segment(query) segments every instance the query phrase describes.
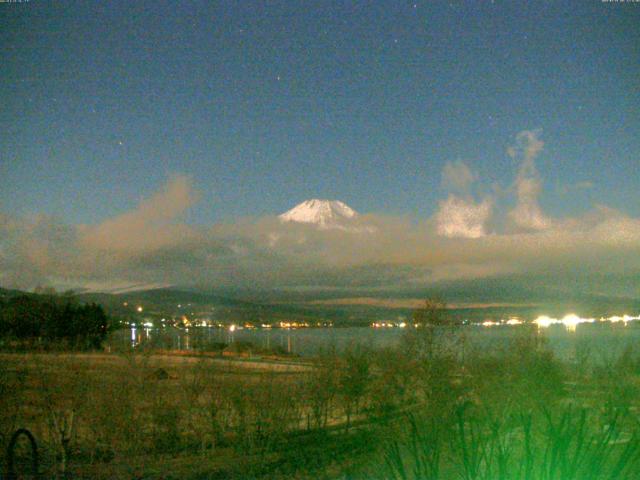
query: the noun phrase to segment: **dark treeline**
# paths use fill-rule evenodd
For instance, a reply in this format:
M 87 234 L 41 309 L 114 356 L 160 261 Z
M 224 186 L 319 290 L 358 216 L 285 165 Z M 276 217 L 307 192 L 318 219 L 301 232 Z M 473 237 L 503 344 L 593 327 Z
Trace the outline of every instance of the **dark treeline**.
M 56 345 L 76 349 L 91 349 L 100 348 L 108 333 L 113 327 L 109 318 L 101 306 L 94 304 L 80 304 L 74 296 L 69 294 L 62 295 L 48 294 L 44 295 L 36 294 L 24 294 L 0 300 L 0 337 L 4 343 L 16 344 L 22 346 L 51 346 Z

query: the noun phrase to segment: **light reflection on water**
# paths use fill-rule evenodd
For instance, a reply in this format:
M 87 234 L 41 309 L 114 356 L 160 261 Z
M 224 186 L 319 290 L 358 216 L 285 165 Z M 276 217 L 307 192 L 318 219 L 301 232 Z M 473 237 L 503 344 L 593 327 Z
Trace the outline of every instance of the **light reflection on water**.
M 405 330 L 399 328 L 379 329 L 364 327 L 283 329 L 238 329 L 197 327 L 188 329 L 180 329 L 171 327 L 137 329 L 133 327 L 113 333 L 110 341 L 111 345 L 134 346 L 146 345 L 151 347 L 170 350 L 217 351 L 224 344 L 250 344 L 257 349 L 308 356 L 333 349 L 340 350 L 351 344 L 358 344 L 372 348 L 390 347 L 398 344 Z M 545 337 L 549 345 L 559 357 L 566 359 L 576 358 L 578 351 L 589 351 L 594 360 L 604 360 L 618 356 L 629 344 L 640 346 L 640 321 L 627 324 L 603 323 L 581 324 L 575 329 L 568 330 L 561 325 L 555 325 L 539 330 L 539 334 Z M 521 327 L 504 325 L 499 327 L 463 326 L 460 331 L 464 334 L 469 347 L 478 346 L 482 348 L 501 348 L 521 332 Z

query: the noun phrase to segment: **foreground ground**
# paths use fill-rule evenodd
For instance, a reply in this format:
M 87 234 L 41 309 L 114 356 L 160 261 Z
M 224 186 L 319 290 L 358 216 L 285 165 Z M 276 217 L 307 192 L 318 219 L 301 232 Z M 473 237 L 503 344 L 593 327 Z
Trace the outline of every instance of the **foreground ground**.
M 599 364 L 580 351 L 571 362 L 559 363 L 534 331 L 523 331 L 503 350 L 492 352 L 468 351 L 458 339 L 420 335 L 408 339 L 398 349 L 374 351 L 354 347 L 341 354 L 329 354 L 307 361 L 273 361 L 152 353 L 0 353 L 0 429 L 4 451 L 12 431 L 27 427 L 38 441 L 41 473 L 46 478 L 198 479 L 229 478 L 337 478 L 566 480 L 640 478 L 640 436 L 640 358 L 632 346 L 617 360 Z M 27 470 L 30 455 L 24 444 L 19 444 L 14 457 L 19 469 Z

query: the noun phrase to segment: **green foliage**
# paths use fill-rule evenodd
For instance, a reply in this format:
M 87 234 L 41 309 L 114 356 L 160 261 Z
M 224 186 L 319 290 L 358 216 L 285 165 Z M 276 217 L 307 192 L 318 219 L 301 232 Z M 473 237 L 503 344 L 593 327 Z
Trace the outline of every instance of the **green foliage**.
M 404 333 L 402 345 L 408 355 L 418 361 L 429 360 L 436 358 L 450 357 L 457 354 L 459 349 L 459 344 L 463 339 L 459 333 L 459 324 L 454 321 L 448 313 L 445 303 L 439 300 L 426 300 L 424 306 L 415 310 L 412 316 L 413 323 L 408 325 Z
M 343 357 L 344 363 L 340 372 L 338 384 L 338 392 L 342 399 L 343 406 L 346 417 L 346 429 L 349 430 L 351 423 L 352 415 L 358 411 L 364 398 L 370 383 L 370 355 L 368 351 L 358 346 L 350 346 L 346 351 Z
M 339 368 L 335 352 L 329 352 L 315 358 L 313 370 L 308 374 L 305 382 L 306 390 L 306 401 L 310 410 L 308 414 L 307 428 L 321 429 L 326 427 L 329 419 L 329 415 L 338 389 L 338 374 Z
M 0 365 L 0 441 L 19 423 L 33 430 L 42 441 L 43 457 L 50 464 L 61 463 L 72 478 L 167 478 L 165 471 L 178 478 L 346 478 L 502 480 L 583 480 L 640 478 L 640 433 L 638 422 L 638 354 L 631 348 L 602 368 L 576 370 L 575 364 L 559 362 L 536 329 L 510 327 L 511 338 L 501 347 L 470 351 L 458 326 L 446 320 L 446 310 L 439 307 L 420 318 L 442 318 L 409 330 L 408 337 L 396 347 L 374 350 L 352 344 L 341 353 L 329 350 L 307 362 L 247 362 L 202 355 L 197 358 L 128 350 L 126 355 L 2 354 L 7 362 Z M 73 338 L 78 329 L 100 316 L 68 299 L 38 297 L 42 302 L 31 309 L 22 298 L 10 307 L 33 317 L 36 332 L 46 338 Z M 238 344 L 237 351 L 259 351 L 254 345 Z M 178 474 L 173 467 L 181 462 L 184 467 Z M 58 320 L 41 324 L 48 315 Z
M 416 400 L 416 391 L 417 381 L 414 368 L 414 363 L 403 350 L 396 348 L 387 348 L 372 352 L 372 372 L 369 389 L 370 407 L 368 412 L 374 421 L 386 423 L 396 417 L 407 404 L 414 404 Z
M 561 399 L 565 389 L 566 371 L 536 329 L 523 326 L 513 328 L 514 335 L 505 347 L 492 350 L 471 351 L 464 360 L 465 382 L 475 403 L 496 410 L 507 410 L 513 406 L 524 408 L 534 408 L 540 404 L 554 405 Z
M 410 417 L 408 424 L 408 432 L 402 440 L 391 440 L 385 456 L 385 477 L 401 480 L 451 478 L 442 473 L 445 461 L 450 472 L 457 472 L 456 477 L 465 480 L 594 480 L 635 479 L 640 473 L 640 439 L 637 425 L 629 422 L 629 411 L 615 410 L 612 416 L 605 419 L 592 412 L 569 405 L 556 411 L 541 407 L 531 412 L 520 411 L 507 417 L 494 416 L 465 402 L 458 406 L 455 415 L 456 421 L 453 430 L 446 431 L 432 419 Z M 446 459 L 443 454 L 443 447 L 447 441 L 450 445 Z
M 425 421 L 413 415 L 409 415 L 406 424 L 407 431 L 402 441 L 391 441 L 385 456 L 385 469 L 388 477 L 401 480 L 417 479 L 434 480 L 440 478 L 441 464 L 441 459 L 443 448 L 443 435 L 441 423 L 433 417 Z

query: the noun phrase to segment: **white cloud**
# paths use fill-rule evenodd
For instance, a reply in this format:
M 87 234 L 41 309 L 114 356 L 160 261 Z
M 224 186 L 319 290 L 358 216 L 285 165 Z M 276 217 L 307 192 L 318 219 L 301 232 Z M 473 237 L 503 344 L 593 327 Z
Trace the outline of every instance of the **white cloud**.
M 518 201 L 516 206 L 509 214 L 510 217 L 517 226 L 527 230 L 543 230 L 549 228 L 552 222 L 543 212 L 538 202 L 538 196 L 541 190 L 541 183 L 539 179 L 533 178 L 519 177 L 516 181 L 516 189 Z
M 178 224 L 173 221 L 195 203 L 197 196 L 193 190 L 190 178 L 183 175 L 176 175 L 168 180 L 163 189 L 147 199 L 142 200 L 133 210 L 109 219 L 96 226 L 85 226 L 81 228 L 81 243 L 87 248 L 117 253 L 122 252 L 143 252 L 172 246 L 194 236 L 194 230 L 184 225 Z
M 466 200 L 451 194 L 447 200 L 440 202 L 438 211 L 436 215 L 437 233 L 442 236 L 450 238 L 479 238 L 485 236 L 485 224 L 491 213 L 492 204 L 490 200 L 485 200 L 479 203 L 475 203 L 471 200 Z
M 354 235 L 339 231 L 320 231 L 295 225 L 281 225 L 275 217 L 197 229 L 189 237 L 179 236 L 171 241 L 139 243 L 137 249 L 118 250 L 121 240 L 114 239 L 114 246 L 84 241 L 84 229 L 55 223 L 52 219 L 28 220 L 0 218 L 0 285 L 28 288 L 41 284 L 111 288 L 133 285 L 246 285 L 269 286 L 306 285 L 365 285 L 374 283 L 387 287 L 421 284 L 433 280 L 493 277 L 508 274 L 526 275 L 564 273 L 579 274 L 640 271 L 640 221 L 602 206 L 582 217 L 554 221 L 553 226 L 543 231 L 486 234 L 486 221 L 491 211 L 491 202 L 487 200 L 477 203 L 450 194 L 433 220 L 417 224 L 402 218 L 367 215 L 367 222 L 376 226 L 376 232 L 369 235 Z M 148 221 L 139 226 L 149 235 L 157 233 L 157 227 Z M 117 234 L 129 238 L 126 229 Z
M 477 178 L 476 174 L 463 162 L 458 160 L 454 162 L 447 162 L 443 168 L 442 177 L 442 184 L 445 189 L 461 193 L 467 193 L 471 185 Z
M 542 188 L 542 184 L 535 163 L 535 158 L 543 150 L 544 144 L 538 137 L 541 131 L 536 130 L 532 131 L 522 131 L 516 137 L 515 146 L 509 147 L 508 152 L 511 157 L 521 161 L 517 176 L 514 185 L 517 198 L 517 204 L 509 213 L 509 217 L 517 229 L 538 231 L 544 230 L 552 226 L 552 220 L 544 214 L 539 204 L 538 198 Z
M 386 287 L 423 284 L 432 280 L 493 277 L 503 275 L 536 275 L 640 272 L 640 219 L 631 218 L 615 210 L 600 206 L 578 218 L 551 219 L 543 213 L 538 203 L 542 185 L 533 161 L 544 145 L 536 132 L 521 132 L 509 152 L 521 162 L 513 188 L 518 203 L 506 214 L 512 228 L 501 228 L 500 195 L 476 200 L 469 191 L 477 176 L 462 162 L 446 164 L 442 182 L 452 190 L 439 204 L 436 215 L 417 224 L 408 218 L 363 214 L 361 224 L 376 227 L 366 234 L 358 235 L 338 230 L 319 231 L 302 225 L 282 224 L 275 216 L 208 227 L 187 226 L 180 217 L 197 201 L 189 178 L 182 176 L 173 177 L 155 194 L 127 212 L 93 226 L 68 226 L 43 215 L 21 220 L 0 214 L 0 286 L 32 287 L 38 284 L 123 288 L 128 285 L 242 285 L 275 287 L 297 285 L 380 285 Z
M 476 174 L 462 161 L 446 162 L 442 174 L 442 185 L 451 192 L 446 200 L 439 202 L 439 208 L 435 215 L 436 229 L 438 235 L 449 238 L 480 238 L 486 235 L 485 225 L 491 214 L 493 202 L 489 197 L 480 202 L 475 201 L 470 190 L 471 185 L 477 180 Z
M 509 147 L 507 151 L 512 158 L 522 158 L 526 164 L 533 166 L 533 161 L 542 150 L 544 146 L 544 142 L 539 139 L 541 132 L 540 128 L 535 130 L 526 130 L 519 132 L 516 136 L 516 141 L 515 145 Z

